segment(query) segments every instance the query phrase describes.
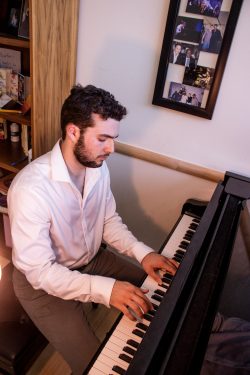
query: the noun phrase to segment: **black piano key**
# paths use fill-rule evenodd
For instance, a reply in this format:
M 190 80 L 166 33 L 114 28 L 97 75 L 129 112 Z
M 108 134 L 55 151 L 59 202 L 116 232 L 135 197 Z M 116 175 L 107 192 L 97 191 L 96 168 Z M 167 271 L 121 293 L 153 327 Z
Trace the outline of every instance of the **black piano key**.
M 196 230 L 198 227 L 198 225 L 194 223 L 191 223 L 189 226 L 190 229 Z
M 166 272 L 163 276 L 171 281 L 172 281 L 172 280 L 174 276 L 168 272 Z
M 150 314 L 148 315 L 154 316 L 156 312 L 156 310 L 149 310 L 147 314 Z
M 192 218 L 194 219 L 192 221 L 199 224 L 200 223 L 200 219 L 196 218 Z
M 123 349 L 123 351 L 133 356 L 135 355 L 136 352 L 137 351 L 128 346 L 125 346 Z
M 152 302 L 151 303 L 155 311 L 158 309 L 158 305 Z
M 136 341 L 132 339 L 130 339 L 125 343 L 131 346 L 136 349 L 138 349 L 139 345 L 139 342 Z
M 144 319 L 150 322 L 152 321 L 153 317 L 153 316 L 148 314 L 144 314 L 143 317 Z
M 185 236 L 188 236 L 192 238 L 192 236 L 193 236 L 195 232 L 192 230 L 189 229 L 185 232 Z
M 178 249 L 176 252 L 176 253 L 182 255 L 183 256 L 187 253 L 185 251 Z
M 185 244 L 180 243 L 179 246 L 179 248 L 186 250 L 188 246 L 189 245 Z
M 162 288 L 166 289 L 167 291 L 169 287 L 169 284 L 162 283 L 161 285 L 159 284 L 161 287 Z
M 153 294 L 151 297 L 151 299 L 153 299 L 160 302 L 162 301 L 162 297 L 156 294 Z
M 119 355 L 119 358 L 123 360 L 128 363 L 130 363 L 132 359 L 133 358 L 129 356 L 123 353 Z
M 148 327 L 148 326 L 142 323 L 138 323 L 137 322 L 136 327 L 144 331 L 146 331 Z
M 177 253 L 173 255 L 175 256 L 173 258 L 178 261 L 181 262 L 183 258 L 183 255 Z
M 144 332 L 138 329 L 135 329 L 131 332 L 137 336 L 142 338 L 144 336 Z
M 161 290 L 157 289 L 153 292 L 161 296 L 164 296 L 165 294 L 165 292 Z
M 163 276 L 162 278 L 162 282 L 166 284 L 170 284 L 171 280 Z
M 126 374 L 126 370 L 122 368 L 119 366 L 116 365 L 112 367 L 112 370 L 117 373 L 121 375 L 125 375 Z
M 172 259 L 179 263 L 181 263 L 181 261 L 179 257 L 175 257 L 175 255 Z
M 192 236 L 190 235 L 185 234 L 183 238 L 188 241 L 190 242 L 192 238 Z

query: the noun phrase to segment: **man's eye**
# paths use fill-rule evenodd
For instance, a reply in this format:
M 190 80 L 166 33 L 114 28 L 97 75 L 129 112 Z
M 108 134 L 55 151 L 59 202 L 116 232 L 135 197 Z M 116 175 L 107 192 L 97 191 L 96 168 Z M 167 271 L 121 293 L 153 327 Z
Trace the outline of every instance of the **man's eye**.
M 107 140 L 104 138 L 99 138 L 100 143 L 101 142 L 105 142 Z

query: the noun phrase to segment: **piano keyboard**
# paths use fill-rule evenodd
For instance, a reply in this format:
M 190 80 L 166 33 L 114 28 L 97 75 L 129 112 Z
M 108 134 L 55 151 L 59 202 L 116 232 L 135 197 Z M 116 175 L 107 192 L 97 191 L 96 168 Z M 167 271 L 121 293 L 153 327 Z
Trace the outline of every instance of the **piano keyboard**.
M 147 296 L 151 301 L 155 309 L 147 313 L 140 322 L 130 320 L 125 316 L 122 317 L 118 324 L 91 368 L 88 373 L 91 375 L 109 375 L 126 374 L 126 371 L 142 340 L 145 333 L 153 318 L 156 311 L 169 287 L 173 276 L 167 273 L 162 278 L 163 283 L 160 287 L 149 275 L 142 284 L 143 288 L 149 289 Z M 191 239 L 197 228 L 200 220 L 184 214 L 178 224 L 162 251 L 161 254 L 174 259 L 180 263 L 185 254 L 187 248 Z

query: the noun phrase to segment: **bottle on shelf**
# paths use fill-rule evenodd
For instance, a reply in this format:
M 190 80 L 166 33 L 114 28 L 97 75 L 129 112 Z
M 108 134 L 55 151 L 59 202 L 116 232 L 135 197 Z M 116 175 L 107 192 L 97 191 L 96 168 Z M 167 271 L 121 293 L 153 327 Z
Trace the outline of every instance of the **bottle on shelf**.
M 19 124 L 18 126 L 18 124 L 13 122 L 12 124 L 11 122 L 10 129 L 10 136 L 11 142 L 19 142 L 20 138 Z

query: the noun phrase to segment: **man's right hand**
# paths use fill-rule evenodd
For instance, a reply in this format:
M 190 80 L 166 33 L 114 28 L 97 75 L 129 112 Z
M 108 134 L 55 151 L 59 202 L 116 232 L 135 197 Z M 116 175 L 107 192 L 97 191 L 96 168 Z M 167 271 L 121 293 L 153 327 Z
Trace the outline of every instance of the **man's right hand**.
M 148 293 L 148 290 L 139 288 L 128 282 L 120 281 L 116 280 L 113 287 L 110 299 L 110 305 L 115 307 L 119 310 L 126 316 L 133 321 L 136 320 L 129 310 L 131 309 L 138 317 L 142 318 L 144 313 L 148 312 L 148 311 L 154 309 L 151 303 L 145 294 Z

